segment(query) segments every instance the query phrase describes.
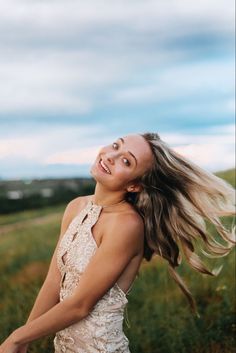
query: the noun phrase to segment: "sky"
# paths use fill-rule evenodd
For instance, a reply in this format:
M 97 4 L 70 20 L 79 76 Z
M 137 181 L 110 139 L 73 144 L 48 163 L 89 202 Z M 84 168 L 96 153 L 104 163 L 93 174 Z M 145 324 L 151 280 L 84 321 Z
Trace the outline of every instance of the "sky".
M 234 73 L 235 39 L 234 0 L 118 0 L 88 0 L 84 1 L 64 0 L 0 0 L 0 179 L 8 179 L 89 176 L 90 167 L 100 147 L 130 133 L 155 132 L 174 149 L 208 171 L 214 172 L 235 167 L 234 137 L 235 97 Z

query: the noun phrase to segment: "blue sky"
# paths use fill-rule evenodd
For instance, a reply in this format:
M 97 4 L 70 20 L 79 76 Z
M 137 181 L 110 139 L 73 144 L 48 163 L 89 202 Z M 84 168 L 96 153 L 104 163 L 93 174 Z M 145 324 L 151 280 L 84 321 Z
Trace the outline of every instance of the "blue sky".
M 65 1 L 0 0 L 0 36 L 0 178 L 64 177 L 89 175 L 89 168 L 100 146 L 111 142 L 118 137 L 137 132 L 156 131 L 173 148 L 204 168 L 213 172 L 234 167 L 234 118 L 235 114 L 234 57 L 234 2 L 230 0 L 182 0 L 155 1 L 127 0 L 115 1 L 111 0 Z

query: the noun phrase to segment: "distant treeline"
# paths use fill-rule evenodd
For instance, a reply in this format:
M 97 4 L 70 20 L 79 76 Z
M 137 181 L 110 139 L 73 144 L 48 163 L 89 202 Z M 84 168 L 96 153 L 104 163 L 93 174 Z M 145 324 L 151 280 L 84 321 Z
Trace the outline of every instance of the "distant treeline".
M 40 179 L 30 180 L 0 181 L 0 213 L 4 214 L 26 210 L 61 204 L 68 202 L 74 198 L 79 196 L 91 194 L 94 192 L 95 183 L 93 179 L 89 178 L 75 178 L 71 179 Z

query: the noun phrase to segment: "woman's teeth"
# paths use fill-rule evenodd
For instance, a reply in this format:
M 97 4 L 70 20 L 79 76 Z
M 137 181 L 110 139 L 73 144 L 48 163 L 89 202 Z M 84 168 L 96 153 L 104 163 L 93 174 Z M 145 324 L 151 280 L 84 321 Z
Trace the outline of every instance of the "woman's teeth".
M 105 171 L 106 173 L 111 174 L 111 173 L 107 166 L 104 164 L 102 160 L 100 160 L 100 164 Z

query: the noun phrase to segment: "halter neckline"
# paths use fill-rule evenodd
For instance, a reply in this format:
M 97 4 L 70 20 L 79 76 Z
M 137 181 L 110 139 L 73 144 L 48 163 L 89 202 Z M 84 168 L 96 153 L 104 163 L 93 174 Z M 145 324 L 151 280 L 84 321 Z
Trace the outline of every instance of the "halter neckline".
M 114 206 L 125 202 L 127 201 L 124 199 L 120 201 L 113 204 L 107 205 L 100 205 L 93 202 L 93 200 L 90 200 L 91 205 L 97 207 L 106 208 Z

